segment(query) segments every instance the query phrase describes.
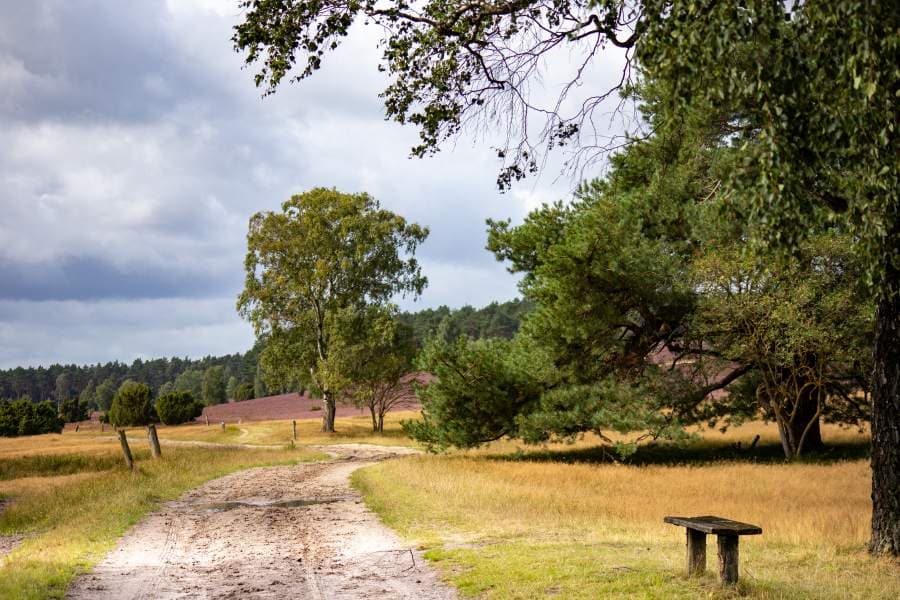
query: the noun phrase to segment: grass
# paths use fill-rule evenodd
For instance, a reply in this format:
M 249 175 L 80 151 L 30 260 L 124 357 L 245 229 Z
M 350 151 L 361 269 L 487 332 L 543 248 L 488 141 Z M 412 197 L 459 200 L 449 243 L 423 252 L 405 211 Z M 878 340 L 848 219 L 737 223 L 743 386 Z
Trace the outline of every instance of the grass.
M 861 457 L 867 440 L 857 433 L 828 428 L 825 437 L 837 446 L 827 456 L 792 464 L 776 458 L 777 441 L 771 428 L 755 424 L 722 434 L 709 434 L 701 441 L 684 448 L 644 447 L 630 464 L 612 462 L 609 456 L 592 449 L 592 440 L 530 452 L 506 441 L 481 451 L 441 456 L 419 456 L 380 464 L 355 473 L 354 481 L 368 503 L 391 526 L 426 549 L 426 555 L 465 596 L 493 598 L 591 598 L 617 596 L 644 598 L 746 597 L 757 598 L 896 598 L 900 592 L 900 571 L 896 562 L 870 558 L 865 552 L 870 514 L 868 461 Z M 663 515 L 715 514 L 762 525 L 765 534 L 741 539 L 741 583 L 736 590 L 722 590 L 715 577 L 715 541 L 710 539 L 709 574 L 695 579 L 684 576 L 684 530 L 662 523 Z M 757 432 L 763 437 L 752 453 L 731 446 L 739 440 L 744 448 Z
M 320 432 L 321 419 L 297 420 L 298 438 L 297 445 L 321 445 L 345 443 L 363 443 L 383 445 L 413 445 L 412 441 L 406 437 L 400 425 L 401 420 L 415 417 L 417 413 L 407 412 L 397 412 L 386 415 L 384 434 L 376 434 L 372 432 L 370 415 L 337 418 L 335 427 L 337 431 L 333 435 Z M 223 432 L 219 423 L 182 425 L 173 427 L 160 426 L 157 431 L 161 439 L 210 442 L 228 444 L 273 445 L 290 444 L 292 437 L 292 422 L 288 420 L 250 422 L 239 424 L 228 424 Z
M 0 514 L 0 535 L 24 535 L 25 539 L 13 552 L 0 560 L 0 598 L 61 598 L 74 575 L 88 569 L 113 548 L 117 540 L 132 525 L 162 502 L 174 498 L 210 479 L 247 467 L 315 460 L 325 457 L 311 450 L 167 447 L 161 460 L 149 460 L 145 450 L 136 450 L 139 468 L 133 474 L 122 466 L 117 446 L 100 437 L 80 434 L 66 434 L 62 436 L 39 436 L 9 440 L 0 438 L 0 497 L 13 499 Z M 57 452 L 64 446 L 68 455 Z

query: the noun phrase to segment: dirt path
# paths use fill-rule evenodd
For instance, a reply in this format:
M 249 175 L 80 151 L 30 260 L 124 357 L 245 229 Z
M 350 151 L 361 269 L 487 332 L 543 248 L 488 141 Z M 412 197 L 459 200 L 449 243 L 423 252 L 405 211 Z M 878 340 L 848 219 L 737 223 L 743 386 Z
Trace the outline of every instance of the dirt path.
M 0 565 L 2 565 L 3 559 L 6 555 L 13 551 L 24 538 L 22 535 L 14 535 L 8 536 L 0 535 Z M 0 512 L 1 514 L 10 503 L 11 505 L 11 500 L 7 499 L 0 499 Z
M 123 538 L 116 549 L 90 573 L 76 578 L 67 595 L 67 599 L 278 598 L 342 599 L 369 598 L 449 599 L 456 597 L 428 567 L 422 556 L 381 524 L 349 486 L 349 476 L 354 470 L 380 460 L 414 452 L 408 449 L 357 445 L 319 447 L 336 458 L 324 463 L 250 469 L 213 480 L 148 516 Z

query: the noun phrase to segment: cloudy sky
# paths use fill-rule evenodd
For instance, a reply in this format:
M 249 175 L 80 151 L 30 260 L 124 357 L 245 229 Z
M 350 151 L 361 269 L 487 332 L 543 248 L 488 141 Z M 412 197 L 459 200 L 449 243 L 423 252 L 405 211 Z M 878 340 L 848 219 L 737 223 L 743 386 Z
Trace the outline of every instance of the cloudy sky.
M 418 254 L 431 283 L 422 298 L 403 308 L 479 305 L 516 296 L 516 280 L 484 250 L 486 217 L 517 220 L 542 202 L 565 197 L 575 183 L 552 169 L 502 195 L 494 187 L 498 165 L 486 142 L 464 137 L 433 159 L 408 159 L 417 132 L 386 121 L 378 94 L 386 82 L 378 72 L 374 33 L 360 28 L 313 79 L 263 99 L 231 47 L 231 28 L 239 18 L 236 2 L 173 0 L 31 0 L 0 5 L 0 367 L 170 356 L 198 356 L 243 351 L 253 343 L 252 329 L 236 315 L 234 303 L 241 286 L 247 219 L 256 211 L 274 209 L 291 194 L 319 185 L 372 193 L 388 208 L 431 228 L 431 236 Z

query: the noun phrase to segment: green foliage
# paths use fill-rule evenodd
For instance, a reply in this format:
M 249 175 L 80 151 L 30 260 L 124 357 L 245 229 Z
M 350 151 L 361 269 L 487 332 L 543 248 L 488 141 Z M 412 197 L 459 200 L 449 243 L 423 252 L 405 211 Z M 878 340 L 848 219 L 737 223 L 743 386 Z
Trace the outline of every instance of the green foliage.
M 390 83 L 382 93 L 387 118 L 417 127 L 421 141 L 411 152 L 420 157 L 437 151 L 440 144 L 453 136 L 467 123 L 497 124 L 507 132 L 508 145 L 497 152 L 508 164 L 497 179 L 501 186 L 538 170 L 537 137 L 552 147 L 579 140 L 580 129 L 614 90 L 591 89 L 591 96 L 572 105 L 574 114 L 563 115 L 559 108 L 577 87 L 574 82 L 544 106 L 529 85 L 543 72 L 547 56 L 557 50 L 572 63 L 573 78 L 578 77 L 608 41 L 621 48 L 632 48 L 637 38 L 642 12 L 629 3 L 618 0 L 577 0 L 489 2 L 473 2 L 466 0 L 428 0 L 412 5 L 406 0 L 366 0 L 338 3 L 309 0 L 241 0 L 244 21 L 236 26 L 233 40 L 237 51 L 246 52 L 246 65 L 258 66 L 254 82 L 271 94 L 283 80 L 300 81 L 319 69 L 326 53 L 337 48 L 354 23 L 365 19 L 383 33 L 377 47 L 383 53 L 379 70 L 387 74 Z M 581 51 L 586 56 L 572 60 Z
M 113 399 L 117 390 L 115 383 L 112 378 L 106 378 L 101 384 L 97 386 L 96 395 L 98 409 L 102 411 L 108 411 L 112 404 Z
M 93 379 L 92 378 L 84 388 L 83 388 L 78 396 L 79 402 L 86 407 L 88 411 L 98 408 L 96 389 Z
M 203 394 L 204 372 L 196 369 L 188 369 L 180 374 L 174 381 L 174 391 L 189 392 L 195 398 L 204 398 Z
M 243 401 L 255 398 L 254 385 L 246 382 L 244 382 L 236 386 L 233 396 L 233 400 L 238 401 Z
M 202 384 L 202 399 L 204 404 L 209 405 L 220 404 L 227 401 L 227 393 L 223 367 L 219 366 L 214 366 L 209 368 L 204 372 Z
M 418 346 L 421 347 L 426 339 L 434 334 L 445 321 L 448 339 L 455 339 L 460 335 L 465 335 L 471 339 L 491 338 L 496 337 L 510 339 L 518 332 L 522 318 L 532 309 L 532 303 L 521 299 L 516 299 L 502 303 L 494 302 L 484 307 L 477 309 L 467 305 L 457 309 L 441 306 L 435 309 L 425 309 L 415 312 L 405 312 L 400 315 L 401 321 L 412 328 Z
M 496 339 L 469 340 L 463 336 L 449 342 L 442 331 L 427 341 L 418 358 L 418 368 L 436 375 L 435 381 L 418 391 L 423 407 L 422 420 L 403 422 L 404 429 L 415 439 L 425 444 L 432 450 L 450 447 L 470 448 L 509 435 L 517 435 L 517 417 L 533 407 L 553 377 L 551 366 L 542 352 L 519 341 Z
M 350 309 L 341 315 L 329 358 L 324 364 L 323 377 L 333 379 L 329 385 L 334 389 L 344 390 L 341 400 L 362 407 L 368 408 L 372 417 L 373 431 L 383 432 L 384 415 L 387 411 L 405 400 L 403 379 L 412 369 L 416 347 L 412 328 L 402 323 L 395 305 L 382 306 L 368 306 L 361 309 Z
M 156 416 L 151 401 L 151 389 L 147 386 L 127 379 L 120 387 L 113 400 L 109 413 L 109 420 L 114 426 L 119 427 L 145 425 L 154 421 Z
M 51 433 L 58 433 L 62 430 L 64 422 L 57 414 L 55 405 L 48 401 L 33 403 L 30 398 L 24 397 L 14 401 L 0 399 L 0 436 L 10 437 Z
M 234 400 L 235 396 L 235 391 L 238 385 L 238 381 L 236 377 L 232 375 L 228 379 L 226 386 L 226 398 Z
M 333 398 L 341 390 L 330 387 L 336 379 L 333 372 L 326 379 L 321 375 L 345 311 L 385 303 L 397 293 L 418 295 L 427 283 L 414 257 L 415 248 L 427 237 L 427 230 L 381 208 L 378 202 L 366 194 L 344 194 L 332 189 L 318 188 L 295 196 L 283 204 L 281 212 L 258 213 L 250 219 L 245 287 L 238 300 L 238 309 L 253 325 L 257 336 L 266 339 L 260 362 L 269 383 L 316 388 L 331 406 L 325 428 L 332 429 Z
M 71 375 L 67 372 L 63 372 L 57 375 L 54 396 L 56 401 L 60 404 L 70 398 L 72 391 Z
M 89 410 L 87 405 L 81 402 L 80 398 L 70 398 L 70 399 L 63 401 L 59 410 L 60 416 L 65 422 L 70 423 L 82 421 L 88 419 Z
M 174 425 L 191 421 L 202 414 L 203 405 L 195 400 L 189 392 L 172 392 L 158 398 L 156 405 L 156 412 L 161 422 L 167 425 Z

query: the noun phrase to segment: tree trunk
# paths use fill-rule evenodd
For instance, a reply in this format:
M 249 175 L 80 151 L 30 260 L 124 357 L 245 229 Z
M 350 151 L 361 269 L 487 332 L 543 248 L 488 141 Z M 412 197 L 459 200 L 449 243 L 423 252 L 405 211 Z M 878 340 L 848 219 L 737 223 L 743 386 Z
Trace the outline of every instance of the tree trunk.
M 789 414 L 783 414 L 777 421 L 780 438 L 785 457 L 789 459 L 797 458 L 803 453 L 819 451 L 825 448 L 821 435 L 820 420 L 818 414 L 817 390 L 811 388 L 801 393 L 793 420 L 791 420 Z M 783 408 L 784 413 L 788 412 Z
M 820 421 L 818 413 L 819 409 L 818 396 L 821 392 L 815 388 L 807 388 L 801 395 L 794 420 L 791 424 L 792 434 L 796 444 L 795 455 L 799 456 L 804 453 L 820 451 L 824 449 L 824 445 L 821 435 Z
M 874 554 L 900 555 L 900 270 L 891 261 L 891 256 L 889 252 L 885 261 L 884 285 L 877 309 L 875 326 L 874 365 L 872 383 L 872 448 L 871 457 L 872 479 L 872 537 L 869 550 Z
M 378 425 L 377 414 L 376 409 L 374 403 L 369 406 L 372 422 L 373 432 L 378 432 Z
M 384 425 L 384 414 L 385 413 L 381 412 L 378 417 L 378 425 L 377 432 L 379 433 L 383 433 Z
M 325 432 L 331 433 L 335 431 L 335 426 L 336 404 L 334 399 L 330 393 L 323 393 L 323 408 L 322 431 Z

